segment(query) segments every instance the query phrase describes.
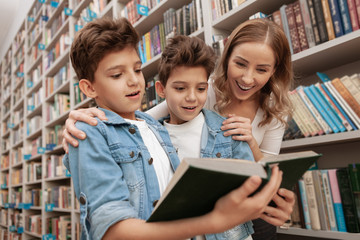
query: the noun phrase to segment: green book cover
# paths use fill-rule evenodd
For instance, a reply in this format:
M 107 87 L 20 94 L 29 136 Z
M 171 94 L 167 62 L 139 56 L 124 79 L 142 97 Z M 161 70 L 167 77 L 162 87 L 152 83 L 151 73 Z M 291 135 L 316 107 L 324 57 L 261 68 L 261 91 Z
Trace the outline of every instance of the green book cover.
M 283 180 L 281 186 L 291 190 L 298 180 L 316 161 L 322 155 L 311 151 L 304 151 L 304 152 L 281 154 L 280 155 L 265 159 L 261 163 L 257 163 L 245 160 L 233 159 L 197 158 L 185 158 L 178 167 L 173 177 L 156 206 L 147 222 L 166 221 L 199 216 L 210 212 L 219 198 L 242 185 L 245 180 L 252 175 L 259 175 L 263 180 L 259 190 L 265 185 L 270 177 L 271 169 L 271 165 L 278 165 L 283 172 Z

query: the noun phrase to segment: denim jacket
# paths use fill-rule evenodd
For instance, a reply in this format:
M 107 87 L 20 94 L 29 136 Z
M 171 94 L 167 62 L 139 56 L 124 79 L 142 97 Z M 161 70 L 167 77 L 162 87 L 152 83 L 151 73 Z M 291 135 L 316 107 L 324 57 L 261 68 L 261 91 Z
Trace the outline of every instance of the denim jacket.
M 254 158 L 251 150 L 247 142 L 233 140 L 231 136 L 225 137 L 222 130 L 220 128 L 225 118 L 214 112 L 206 109 L 203 109 L 202 111 L 204 115 L 206 124 L 203 125 L 201 140 L 201 151 L 200 153 L 202 158 L 232 158 L 243 159 L 247 160 L 254 161 Z M 254 232 L 252 226 L 252 222 L 250 221 L 243 224 L 237 226 L 229 230 L 222 233 L 214 234 L 210 234 L 206 235 L 206 240 L 240 240 L 245 239 Z M 170 117 L 168 117 L 160 120 L 161 124 L 162 122 Z
M 91 126 L 81 122 L 76 122 L 76 127 L 87 134 L 87 138 L 79 141 L 79 146 L 75 148 L 70 146 L 68 155 L 64 157 L 63 161 L 66 167 L 70 170 L 76 195 L 80 202 L 80 223 L 82 227 L 81 239 L 101 239 L 110 226 L 122 220 L 132 218 L 138 218 L 146 220 L 150 215 L 154 207 L 154 203 L 159 199 L 160 195 L 156 172 L 152 164 L 151 157 L 142 139 L 137 127 L 127 122 L 117 114 L 102 108 L 109 120 L 105 121 L 98 120 L 97 126 Z M 148 115 L 137 111 L 135 117 L 145 120 L 168 155 L 173 171 L 177 168 L 180 162 L 166 130 L 160 123 Z

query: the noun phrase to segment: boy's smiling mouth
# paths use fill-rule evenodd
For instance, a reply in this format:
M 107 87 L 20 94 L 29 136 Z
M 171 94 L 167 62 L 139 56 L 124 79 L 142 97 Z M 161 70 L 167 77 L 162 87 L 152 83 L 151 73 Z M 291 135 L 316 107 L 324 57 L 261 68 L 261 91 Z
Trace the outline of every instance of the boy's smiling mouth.
M 135 91 L 137 92 L 134 92 L 130 94 L 126 95 L 126 97 L 132 97 L 136 96 L 140 94 L 140 91 Z

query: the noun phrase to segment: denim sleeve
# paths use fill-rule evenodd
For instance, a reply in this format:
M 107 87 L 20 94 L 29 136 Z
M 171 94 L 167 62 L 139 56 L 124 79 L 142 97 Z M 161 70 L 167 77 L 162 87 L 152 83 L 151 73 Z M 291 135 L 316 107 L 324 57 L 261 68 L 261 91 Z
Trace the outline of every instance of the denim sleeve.
M 81 208 L 85 211 L 81 213 L 82 227 L 86 226 L 86 230 L 90 234 L 92 239 L 101 239 L 110 226 L 119 221 L 130 218 L 137 218 L 137 211 L 131 205 L 128 200 L 130 196 L 127 185 L 124 179 L 122 170 L 112 157 L 107 142 L 105 135 L 101 131 L 102 124 L 100 121 L 96 127 L 79 122 L 75 126 L 86 133 L 87 138 L 83 140 L 79 140 L 79 145 L 77 148 L 69 147 L 69 157 L 68 161 L 77 197 L 80 200 Z
M 243 141 L 238 141 L 234 140 L 233 143 L 233 158 L 254 161 L 254 157 L 250 147 L 249 146 L 247 142 Z

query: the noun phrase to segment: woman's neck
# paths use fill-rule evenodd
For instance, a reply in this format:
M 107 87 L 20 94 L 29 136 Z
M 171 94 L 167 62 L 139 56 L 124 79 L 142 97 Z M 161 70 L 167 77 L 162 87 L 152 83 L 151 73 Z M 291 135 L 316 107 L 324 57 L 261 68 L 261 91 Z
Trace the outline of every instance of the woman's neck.
M 259 101 L 256 99 L 241 100 L 235 99 L 237 100 L 232 100 L 230 104 L 222 111 L 222 115 L 227 118 L 228 114 L 234 114 L 238 116 L 249 118 L 252 122 L 254 119 L 259 106 Z

